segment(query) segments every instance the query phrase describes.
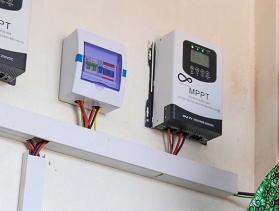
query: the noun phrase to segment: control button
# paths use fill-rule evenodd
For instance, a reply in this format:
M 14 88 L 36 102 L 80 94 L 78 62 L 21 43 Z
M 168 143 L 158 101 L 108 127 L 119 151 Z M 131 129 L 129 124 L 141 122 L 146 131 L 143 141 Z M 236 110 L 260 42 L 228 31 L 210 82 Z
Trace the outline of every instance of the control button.
M 200 70 L 197 66 L 195 69 L 196 72 L 196 76 L 199 76 L 199 72 Z
M 206 76 L 204 75 L 205 71 L 202 69 L 200 70 L 201 76 L 202 77 Z

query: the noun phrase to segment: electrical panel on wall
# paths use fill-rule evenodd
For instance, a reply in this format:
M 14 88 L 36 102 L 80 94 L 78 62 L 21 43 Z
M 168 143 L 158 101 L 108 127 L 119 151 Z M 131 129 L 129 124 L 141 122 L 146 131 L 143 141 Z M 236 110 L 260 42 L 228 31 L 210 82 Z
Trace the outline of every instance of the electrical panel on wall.
M 217 47 L 189 36 L 181 32 L 173 31 L 155 42 L 150 49 L 149 54 L 150 77 L 149 90 L 149 96 L 146 106 L 146 119 L 145 126 L 153 128 L 163 130 L 170 128 L 173 130 L 180 131 L 187 134 L 188 138 L 205 144 L 210 140 L 221 135 L 222 131 L 223 97 L 223 58 L 222 51 Z
M 12 85 L 15 85 L 17 76 L 18 76 L 25 72 L 26 66 L 27 52 L 27 48 L 29 25 L 29 19 L 31 4 L 31 0 L 0 0 L 0 81 L 6 82 Z
M 63 42 L 63 47 L 61 73 L 60 83 L 59 100 L 72 104 L 79 100 L 84 102 L 85 107 L 90 108 L 97 105 L 101 107 L 104 114 L 120 107 L 123 100 L 124 91 L 126 76 L 126 54 L 125 47 L 118 43 L 85 31 L 78 29 L 66 38 Z

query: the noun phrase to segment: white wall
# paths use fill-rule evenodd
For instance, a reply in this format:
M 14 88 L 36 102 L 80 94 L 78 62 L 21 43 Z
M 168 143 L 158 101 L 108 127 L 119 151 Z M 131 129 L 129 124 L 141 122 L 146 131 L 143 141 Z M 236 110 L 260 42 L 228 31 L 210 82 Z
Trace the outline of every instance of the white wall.
M 174 29 L 181 30 L 223 47 L 225 55 L 224 82 L 224 135 L 205 146 L 187 141 L 180 156 L 209 164 L 213 166 L 237 173 L 239 177 L 239 191 L 254 191 L 254 134 L 255 130 L 254 41 L 254 0 L 175 0 L 171 1 L 163 0 L 87 0 L 77 1 L 33 0 L 28 63 L 27 72 L 18 79 L 16 88 L 1 83 L 1 100 L 12 105 L 48 115 L 67 122 L 76 123 L 76 112 L 74 107 L 57 101 L 59 82 L 60 60 L 62 39 L 78 27 L 121 42 L 127 46 L 128 62 L 128 76 L 124 103 L 122 108 L 105 116 L 100 117 L 97 129 L 163 151 L 161 132 L 144 128 L 144 109 L 148 85 L 148 68 L 146 62 L 147 40 L 152 40 Z M 51 152 L 46 152 L 49 165 L 47 170 L 44 203 L 44 210 L 56 211 L 99 210 L 167 210 L 215 210 L 245 210 L 248 204 L 248 200 L 221 199 L 198 193 L 185 189 L 69 157 Z M 7 139 L 0 138 L 0 210 L 16 211 L 22 153 L 26 150 L 24 146 Z
M 275 165 L 278 161 L 278 71 L 276 68 L 276 0 L 256 0 L 255 7 L 255 12 L 256 16 L 255 23 L 255 38 L 256 42 L 255 51 L 256 87 L 256 110 L 255 151 L 255 186 L 257 187 L 266 175 Z

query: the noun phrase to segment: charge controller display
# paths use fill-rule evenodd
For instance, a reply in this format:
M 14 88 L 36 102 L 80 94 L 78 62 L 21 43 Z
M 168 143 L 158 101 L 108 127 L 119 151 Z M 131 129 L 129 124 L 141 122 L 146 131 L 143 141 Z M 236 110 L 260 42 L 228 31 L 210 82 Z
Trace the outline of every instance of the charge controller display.
M 146 117 L 145 126 L 161 130 L 171 129 L 186 134 L 188 138 L 205 144 L 210 140 L 222 135 L 223 101 L 223 54 L 221 49 L 213 45 L 185 34 L 181 32 L 173 31 L 154 42 L 149 55 L 152 59 L 149 59 L 150 72 L 149 95 L 146 105 Z
M 217 61 L 217 57 L 216 53 L 213 49 L 209 49 L 205 47 L 192 42 L 191 42 L 187 40 L 183 42 L 183 68 L 186 73 L 190 76 L 198 80 L 205 82 L 211 83 L 216 81 Z

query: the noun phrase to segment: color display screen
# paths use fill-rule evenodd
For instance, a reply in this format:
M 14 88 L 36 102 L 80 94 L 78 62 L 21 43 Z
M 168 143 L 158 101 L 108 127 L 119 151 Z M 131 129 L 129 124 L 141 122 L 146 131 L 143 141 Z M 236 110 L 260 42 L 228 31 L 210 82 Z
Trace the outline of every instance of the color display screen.
M 197 51 L 192 49 L 191 52 L 191 62 L 201 65 L 208 68 L 210 67 L 209 60 L 210 62 L 210 58 L 209 56 Z
M 81 79 L 97 84 L 101 86 L 109 88 L 118 91 L 120 90 L 121 79 L 122 67 L 122 56 L 119 54 L 114 52 L 97 46 L 86 42 L 84 42 L 84 55 L 82 72 Z

